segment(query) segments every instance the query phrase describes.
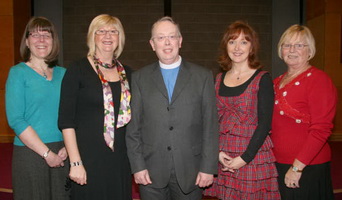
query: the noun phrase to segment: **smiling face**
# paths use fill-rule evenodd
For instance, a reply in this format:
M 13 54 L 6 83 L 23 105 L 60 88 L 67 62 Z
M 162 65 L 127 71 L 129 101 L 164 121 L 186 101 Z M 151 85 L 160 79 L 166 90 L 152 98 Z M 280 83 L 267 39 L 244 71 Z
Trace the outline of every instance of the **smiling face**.
M 37 30 L 29 33 L 31 34 L 27 37 L 26 42 L 26 46 L 29 48 L 30 52 L 30 59 L 44 59 L 50 54 L 52 50 L 53 43 L 52 34 L 47 31 L 43 31 Z
M 150 41 L 151 46 L 153 50 L 154 51 L 155 51 L 157 56 L 162 63 L 167 64 L 171 64 L 176 62 L 179 58 L 179 50 L 181 47 L 182 42 L 182 38 L 179 33 L 177 26 L 173 24 L 169 21 L 162 21 L 155 24 L 155 25 L 152 31 L 152 37 Z
M 282 48 L 281 50 L 281 54 L 284 61 L 289 67 L 294 68 L 299 68 L 307 66 L 308 63 L 310 58 L 310 51 L 307 45 L 307 43 L 303 38 L 298 36 L 299 35 L 295 35 L 289 39 L 284 41 L 283 45 L 286 44 L 287 46 L 290 45 L 290 48 Z M 293 46 L 296 44 L 300 44 L 305 45 L 300 48 Z
M 241 32 L 238 38 L 234 39 L 230 39 L 227 44 L 227 50 L 229 58 L 232 60 L 233 65 L 236 64 L 247 64 L 248 66 L 248 57 L 251 50 L 251 43 L 245 39 L 245 37 L 244 33 Z
M 95 44 L 96 50 L 95 48 L 96 55 L 100 55 L 109 54 L 107 53 L 113 54 L 116 49 L 117 49 L 119 41 L 119 34 L 121 34 L 117 32 L 114 30 L 116 30 L 114 26 L 112 26 L 107 25 L 99 28 L 95 33 Z M 114 34 L 117 33 L 118 33 L 118 34 Z

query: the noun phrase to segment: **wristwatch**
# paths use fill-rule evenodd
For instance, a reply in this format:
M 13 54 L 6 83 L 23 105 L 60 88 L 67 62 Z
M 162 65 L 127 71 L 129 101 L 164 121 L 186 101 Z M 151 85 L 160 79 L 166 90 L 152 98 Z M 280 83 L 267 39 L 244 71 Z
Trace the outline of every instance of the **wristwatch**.
M 299 168 L 295 166 L 292 165 L 292 171 L 294 172 L 298 172 L 299 173 L 303 172 L 303 170 L 299 170 Z

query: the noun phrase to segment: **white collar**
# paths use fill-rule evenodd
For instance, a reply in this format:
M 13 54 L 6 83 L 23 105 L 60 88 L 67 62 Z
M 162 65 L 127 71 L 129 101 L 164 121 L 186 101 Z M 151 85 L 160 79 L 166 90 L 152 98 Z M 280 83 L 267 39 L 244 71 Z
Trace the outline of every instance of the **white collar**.
M 166 69 L 174 69 L 180 66 L 180 65 L 182 61 L 182 59 L 180 55 L 178 61 L 176 61 L 176 62 L 169 65 L 163 63 L 159 61 L 159 64 L 161 68 Z

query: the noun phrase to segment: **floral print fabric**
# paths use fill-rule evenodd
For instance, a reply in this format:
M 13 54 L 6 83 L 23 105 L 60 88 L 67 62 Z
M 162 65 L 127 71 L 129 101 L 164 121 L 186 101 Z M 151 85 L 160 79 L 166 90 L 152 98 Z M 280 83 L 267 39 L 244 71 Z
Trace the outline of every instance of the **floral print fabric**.
M 99 59 L 94 56 L 94 63 L 100 79 L 102 83 L 103 90 L 104 108 L 104 138 L 107 145 L 112 151 L 114 151 L 115 121 L 114 108 L 113 97 L 111 89 L 109 84 L 107 80 L 105 79 L 103 74 L 99 67 L 99 65 L 105 68 L 115 68 L 116 66 L 119 75 L 121 86 L 121 91 L 120 106 L 119 111 L 116 128 L 119 128 L 124 126 L 129 122 L 131 118 L 131 114 L 130 103 L 131 95 L 129 86 L 125 70 L 121 63 L 114 58 L 112 64 L 102 63 Z

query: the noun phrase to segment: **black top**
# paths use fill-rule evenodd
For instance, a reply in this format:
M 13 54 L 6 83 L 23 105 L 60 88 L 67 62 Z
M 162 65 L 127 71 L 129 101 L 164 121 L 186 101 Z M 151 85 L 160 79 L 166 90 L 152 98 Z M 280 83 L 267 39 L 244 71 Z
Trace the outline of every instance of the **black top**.
M 114 152 L 106 145 L 103 134 L 104 126 L 104 109 L 102 84 L 97 74 L 90 64 L 86 57 L 68 67 L 62 83 L 61 96 L 59 115 L 59 129 L 74 128 L 76 132 L 76 137 L 79 150 L 87 175 L 87 185 L 81 186 L 72 181 L 72 199 L 80 199 L 84 200 L 99 199 L 131 199 L 131 172 L 128 159 L 125 138 L 126 127 L 115 128 Z M 119 109 L 121 93 L 121 86 L 119 81 L 109 83 L 112 90 L 114 104 L 115 118 L 117 119 Z M 130 70 L 125 66 L 128 80 L 130 80 Z
M 271 76 L 267 73 L 262 76 L 259 84 L 258 99 L 258 125 L 255 131 L 245 152 L 240 156 L 244 161 L 248 163 L 253 160 L 255 156 L 259 149 L 263 144 L 267 135 L 268 135 L 271 128 L 272 116 L 273 112 L 274 94 L 273 82 Z M 224 84 L 224 79 L 226 72 L 222 74 L 222 81 L 220 85 L 219 91 L 219 95 L 227 97 L 238 96 L 242 94 L 246 89 L 251 82 L 260 71 L 261 70 L 257 70 L 246 82 L 238 86 L 234 87 L 229 87 Z

